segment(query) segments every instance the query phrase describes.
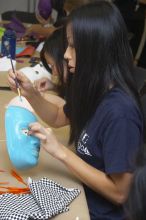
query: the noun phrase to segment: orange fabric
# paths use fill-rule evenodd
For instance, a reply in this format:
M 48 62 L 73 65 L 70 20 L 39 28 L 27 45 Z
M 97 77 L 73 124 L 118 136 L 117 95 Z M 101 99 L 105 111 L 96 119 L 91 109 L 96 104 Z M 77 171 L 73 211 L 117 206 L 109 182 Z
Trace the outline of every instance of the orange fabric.
M 23 51 L 16 55 L 17 59 L 19 57 L 31 57 L 33 54 L 35 50 L 35 47 L 34 47 L 30 45 L 26 47 Z
M 8 193 L 19 194 L 23 194 L 30 193 L 30 190 L 27 186 L 27 185 L 21 176 L 17 173 L 15 172 L 17 171 L 11 170 L 11 172 L 10 172 L 13 177 L 17 179 L 17 181 L 21 182 L 22 184 L 26 186 L 26 187 L 23 188 L 19 187 L 5 186 L 1 186 L 2 185 L 6 185 L 10 183 L 8 182 L 0 182 L 0 190 L 1 188 L 0 193 L 1 194 Z M 4 170 L 0 170 L 0 172 L 5 172 Z

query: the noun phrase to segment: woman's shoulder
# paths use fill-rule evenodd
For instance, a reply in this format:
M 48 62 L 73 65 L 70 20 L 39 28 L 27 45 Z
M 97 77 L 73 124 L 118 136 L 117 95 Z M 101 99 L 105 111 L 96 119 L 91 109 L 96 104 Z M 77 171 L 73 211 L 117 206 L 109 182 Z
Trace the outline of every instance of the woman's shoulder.
M 101 104 L 102 107 L 108 115 L 109 117 L 114 118 L 121 118 L 119 117 L 130 118 L 128 119 L 133 118 L 140 117 L 141 119 L 141 112 L 136 102 L 133 97 L 129 95 L 121 89 L 119 88 L 113 88 L 112 90 L 107 93 Z

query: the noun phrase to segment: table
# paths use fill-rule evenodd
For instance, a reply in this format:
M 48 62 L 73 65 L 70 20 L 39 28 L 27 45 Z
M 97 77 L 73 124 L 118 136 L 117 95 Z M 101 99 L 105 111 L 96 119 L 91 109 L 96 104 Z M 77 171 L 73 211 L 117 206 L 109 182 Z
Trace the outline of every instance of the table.
M 45 176 L 48 178 L 53 180 L 59 183 L 65 187 L 77 188 L 81 190 L 81 194 L 70 204 L 70 208 L 69 212 L 64 213 L 57 216 L 51 219 L 58 220 L 88 220 L 90 219 L 88 211 L 88 209 L 84 192 L 82 185 L 79 180 L 77 180 L 61 162 L 55 159 L 45 152 L 46 151 L 41 150 L 40 152 L 39 163 L 36 167 L 25 171 L 17 171 L 26 181 L 29 176 L 33 179 L 36 180 L 40 179 Z M 0 90 L 0 169 L 4 169 L 4 170 L 8 171 L 4 173 L 0 173 L 0 181 L 9 181 L 11 186 L 22 186 L 21 183 L 17 182 L 11 175 L 10 177 L 9 171 L 14 168 L 12 165 L 7 152 L 6 145 L 4 126 L 4 119 L 5 107 L 8 102 L 15 96 L 17 96 L 11 91 L 6 91 Z M 69 130 L 67 126 L 59 129 L 54 129 L 54 131 L 57 137 L 63 144 L 67 144 L 68 130 Z

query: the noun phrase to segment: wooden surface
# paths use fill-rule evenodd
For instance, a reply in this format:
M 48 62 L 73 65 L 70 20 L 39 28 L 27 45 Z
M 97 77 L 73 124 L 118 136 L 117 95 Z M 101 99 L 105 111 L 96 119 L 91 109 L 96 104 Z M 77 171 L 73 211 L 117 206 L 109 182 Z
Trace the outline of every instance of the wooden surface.
M 59 215 L 51 219 L 58 220 L 90 220 L 85 196 L 84 191 L 82 185 L 66 168 L 62 163 L 52 157 L 43 150 L 41 150 L 40 153 L 39 161 L 38 165 L 34 168 L 30 169 L 31 170 L 21 171 L 17 170 L 17 171 L 26 181 L 29 176 L 34 180 L 38 180 L 45 176 L 46 177 L 55 181 L 56 181 L 61 184 L 65 187 L 77 188 L 81 190 L 81 194 L 70 204 L 70 210 L 67 212 Z M 20 182 L 19 184 L 9 173 L 11 169 L 15 169 L 12 164 L 9 158 L 6 147 L 5 132 L 4 125 L 4 121 L 5 107 L 11 99 L 15 96 L 17 96 L 11 91 L 4 91 L 0 90 L 0 169 L 3 169 L 7 171 L 3 173 L 0 173 L 0 181 L 10 181 L 9 185 L 14 186 L 20 186 Z M 68 127 L 64 127 L 60 129 L 55 129 L 54 131 L 56 135 L 61 142 L 66 145 L 68 138 Z

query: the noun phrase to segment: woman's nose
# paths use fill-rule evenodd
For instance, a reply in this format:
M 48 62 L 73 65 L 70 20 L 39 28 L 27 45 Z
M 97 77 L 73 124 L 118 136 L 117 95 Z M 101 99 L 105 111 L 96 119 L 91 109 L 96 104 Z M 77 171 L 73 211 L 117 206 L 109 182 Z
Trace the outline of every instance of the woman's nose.
M 68 46 L 64 54 L 64 59 L 69 60 L 70 58 L 69 48 Z

